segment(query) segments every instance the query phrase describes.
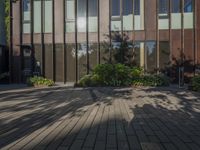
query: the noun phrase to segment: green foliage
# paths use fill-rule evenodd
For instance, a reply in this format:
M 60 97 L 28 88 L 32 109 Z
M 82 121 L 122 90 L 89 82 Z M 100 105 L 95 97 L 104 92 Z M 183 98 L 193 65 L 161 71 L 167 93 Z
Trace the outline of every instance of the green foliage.
M 166 76 L 162 75 L 145 75 L 143 76 L 139 76 L 141 77 L 134 78 L 133 83 L 134 86 L 168 86 L 170 82 L 168 78 Z
M 5 19 L 6 33 L 7 45 L 9 42 L 9 41 L 10 35 L 9 37 L 10 29 L 10 18 L 9 14 L 10 10 L 10 0 L 5 0 Z
M 52 80 L 44 78 L 45 77 L 35 76 L 30 78 L 29 78 L 27 82 L 28 85 L 33 86 L 53 86 L 54 84 L 54 82 Z
M 134 78 L 140 77 L 144 72 L 144 69 L 139 67 L 135 67 L 131 68 L 131 76 Z
M 118 86 L 129 85 L 131 80 L 131 71 L 130 67 L 126 66 L 122 64 L 100 64 L 95 67 L 93 74 L 97 76 L 98 78 L 98 82 L 102 84 L 100 85 L 113 86 Z
M 127 86 L 131 85 L 138 86 L 168 86 L 169 84 L 169 79 L 163 75 L 143 75 L 143 69 L 138 67 L 133 67 L 131 68 L 122 64 L 100 64 L 95 67 L 93 72 L 91 75 L 87 75 L 82 78 L 81 79 L 78 84 L 80 86 L 86 87 L 87 86 Z
M 192 86 L 192 90 L 196 91 L 200 91 L 200 75 L 193 77 L 191 82 Z

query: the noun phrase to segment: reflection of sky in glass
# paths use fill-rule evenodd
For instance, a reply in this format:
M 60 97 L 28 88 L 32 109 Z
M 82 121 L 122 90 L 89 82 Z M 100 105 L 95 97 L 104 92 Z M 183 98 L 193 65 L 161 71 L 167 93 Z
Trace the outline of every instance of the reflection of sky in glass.
M 172 3 L 172 13 L 179 13 L 180 11 L 180 0 L 173 0 Z
M 131 0 L 123 0 L 124 3 L 123 4 L 124 9 L 123 10 L 123 15 L 128 15 L 133 14 L 133 1 Z
M 23 0 L 23 11 L 30 11 L 30 0 Z
M 192 12 L 192 0 L 184 0 L 184 12 Z
M 146 42 L 146 49 L 148 50 L 148 54 L 152 54 L 154 51 L 155 46 L 155 42 Z

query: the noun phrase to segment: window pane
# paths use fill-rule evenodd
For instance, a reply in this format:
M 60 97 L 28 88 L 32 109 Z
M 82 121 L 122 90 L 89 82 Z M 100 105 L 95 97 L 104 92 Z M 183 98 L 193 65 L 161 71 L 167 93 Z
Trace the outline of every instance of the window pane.
M 121 21 L 111 21 L 111 31 L 121 31 Z
M 123 15 L 128 15 L 133 14 L 133 0 L 123 0 Z
M 88 20 L 88 24 L 89 32 L 97 32 L 97 25 L 98 27 L 97 22 L 98 22 L 97 17 L 97 10 L 98 12 L 97 4 L 97 0 L 88 0 L 89 7 L 88 8 L 88 13 L 89 17 Z
M 172 13 L 180 13 L 181 11 L 181 4 L 180 6 L 181 3 L 180 2 L 182 1 L 178 0 L 171 0 L 172 5 L 171 3 L 172 7 Z
M 133 30 L 133 1 L 131 0 L 124 0 L 123 3 L 123 30 L 126 31 Z
M 66 3 L 66 20 L 74 20 L 75 18 L 75 9 L 74 0 L 67 0 Z
M 75 32 L 75 22 L 71 21 L 73 22 L 67 22 L 66 25 L 66 32 Z
M 120 16 L 120 0 L 112 0 L 112 16 Z
M 26 21 L 30 21 L 30 0 L 23 0 L 23 20 Z
M 41 31 L 41 0 L 34 0 L 34 33 L 40 33 Z
M 168 7 L 169 1 L 167 0 L 159 0 L 159 14 L 164 14 L 168 13 L 169 9 L 169 5 Z
M 159 65 L 160 69 L 165 69 L 165 67 L 169 64 L 170 58 L 169 60 L 170 56 L 170 53 L 169 42 L 160 42 L 159 47 L 160 52 L 159 53 Z
M 78 14 L 77 24 L 78 28 L 78 32 L 86 32 L 86 0 L 78 0 L 77 6 L 78 8 L 77 12 Z
M 184 12 L 192 12 L 193 11 L 192 0 L 184 0 Z
M 30 23 L 23 23 L 23 33 L 30 33 Z
M 137 30 L 144 30 L 144 0 L 135 0 L 134 3 L 134 29 Z
M 88 7 L 89 11 L 88 9 L 89 13 L 90 18 L 91 16 L 95 16 L 96 18 L 98 9 L 97 6 L 97 0 L 88 0 L 89 9 Z
M 140 15 L 140 0 L 134 0 L 134 15 Z
M 77 3 L 78 7 L 77 5 L 78 14 L 78 17 L 86 17 L 86 0 L 78 0 Z
M 145 47 L 145 68 L 147 72 L 154 72 L 156 68 L 156 42 L 146 42 Z
M 44 6 L 45 4 L 44 9 L 44 19 L 45 23 L 44 21 L 45 26 L 44 31 L 45 33 L 52 32 L 52 0 L 45 0 Z

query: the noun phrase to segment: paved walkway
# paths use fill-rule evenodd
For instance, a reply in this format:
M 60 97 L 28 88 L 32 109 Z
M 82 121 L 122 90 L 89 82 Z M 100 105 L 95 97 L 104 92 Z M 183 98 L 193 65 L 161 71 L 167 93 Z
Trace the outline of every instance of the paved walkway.
M 21 149 L 28 150 L 33 149 L 37 150 L 44 149 L 52 150 L 56 149 L 61 150 L 105 150 L 167 150 L 200 150 L 200 99 L 198 95 L 190 92 L 180 91 L 176 89 L 162 88 L 145 88 L 141 89 L 123 88 L 90 88 L 86 89 L 59 87 L 61 88 L 28 90 L 5 93 L 0 93 L 0 149 L 11 149 L 16 150 Z

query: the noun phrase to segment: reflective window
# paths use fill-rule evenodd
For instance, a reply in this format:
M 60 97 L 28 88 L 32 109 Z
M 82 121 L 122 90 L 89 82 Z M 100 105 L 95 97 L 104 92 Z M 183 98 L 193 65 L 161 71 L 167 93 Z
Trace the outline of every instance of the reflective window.
M 112 16 L 120 16 L 120 0 L 112 0 Z
M 170 60 L 170 51 L 169 42 L 167 41 L 162 41 L 164 42 L 160 42 L 159 45 L 159 65 L 160 69 L 165 69 L 165 66 L 169 64 Z
M 45 33 L 49 33 L 52 32 L 52 22 L 53 24 L 52 19 L 52 14 L 53 16 L 52 9 L 52 0 L 45 0 L 44 3 L 44 31 Z
M 164 14 L 168 13 L 169 9 L 169 5 L 168 7 L 169 1 L 167 0 L 159 0 L 159 14 Z
M 41 0 L 34 0 L 33 5 L 34 9 L 33 7 L 34 11 L 34 33 L 40 33 L 41 31 L 41 14 L 42 16 L 41 11 Z
M 86 32 L 86 0 L 78 0 L 77 3 L 77 12 L 78 16 L 77 21 L 78 32 Z
M 30 19 L 31 21 L 30 12 L 30 0 L 23 0 L 23 33 L 30 33 Z
M 192 12 L 193 11 L 192 0 L 184 0 L 184 12 Z
M 65 16 L 66 28 L 66 32 L 75 32 L 75 1 L 73 0 L 66 0 L 65 5 Z
M 181 0 L 171 0 L 172 9 L 172 13 L 180 13 L 181 11 Z
M 89 15 L 88 22 L 88 26 L 89 32 L 97 32 L 98 21 L 97 16 L 98 12 L 96 11 L 98 11 L 97 0 L 88 0 L 88 17 Z
M 140 0 L 134 0 L 134 15 L 140 15 Z
M 134 30 L 144 30 L 144 0 L 134 0 Z
M 133 0 L 123 0 L 123 29 L 124 31 L 128 31 L 133 30 Z

